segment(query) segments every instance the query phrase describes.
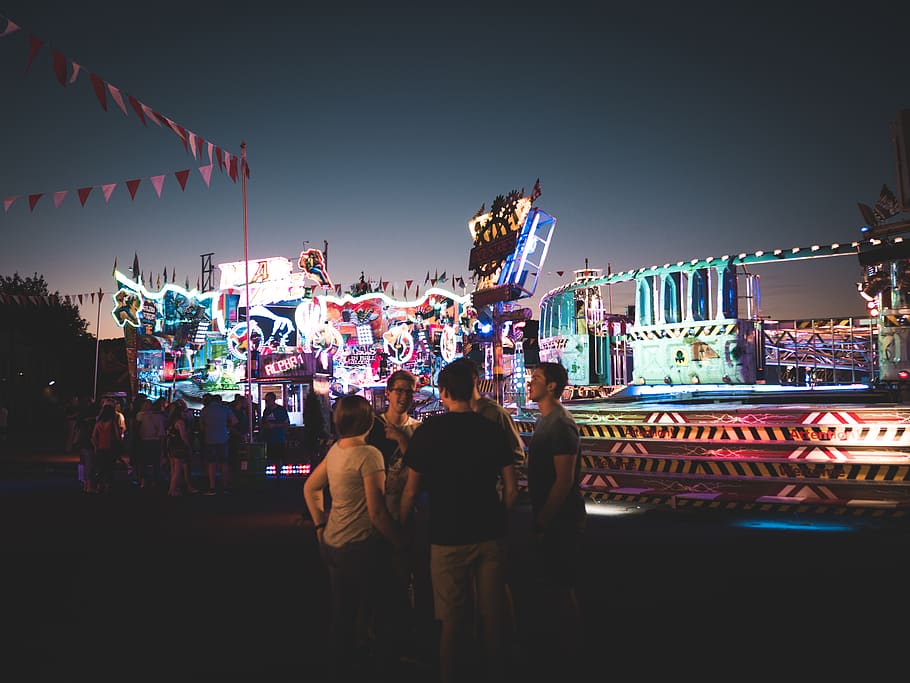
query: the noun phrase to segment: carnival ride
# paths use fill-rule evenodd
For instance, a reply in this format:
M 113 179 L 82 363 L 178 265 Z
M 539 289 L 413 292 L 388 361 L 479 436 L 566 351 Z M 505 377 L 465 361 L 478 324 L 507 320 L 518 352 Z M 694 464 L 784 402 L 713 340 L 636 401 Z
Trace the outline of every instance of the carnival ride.
M 540 358 L 566 365 L 572 381 L 563 397 L 579 424 L 582 437 L 582 486 L 589 498 L 642 501 L 682 507 L 903 515 L 910 507 L 910 411 L 904 403 L 910 383 L 910 283 L 907 247 L 901 234 L 910 224 L 900 224 L 901 229 L 860 241 L 685 261 L 605 275 L 590 267 L 576 271 L 574 281 L 542 296 L 539 334 Z M 857 256 L 865 272 L 858 293 L 868 301 L 869 318 L 775 321 L 761 318 L 759 281 L 747 269 L 751 264 L 833 257 Z M 605 309 L 601 288 L 629 280 L 635 283 L 634 316 L 615 315 Z M 528 437 L 533 430 L 534 406 L 519 411 L 519 425 Z

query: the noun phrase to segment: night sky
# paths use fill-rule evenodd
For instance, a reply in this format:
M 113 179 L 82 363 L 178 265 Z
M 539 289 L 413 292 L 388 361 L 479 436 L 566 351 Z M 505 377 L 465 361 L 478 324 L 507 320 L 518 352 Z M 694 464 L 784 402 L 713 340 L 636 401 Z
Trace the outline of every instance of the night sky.
M 216 169 L 207 189 L 194 159 L 174 133 L 121 111 L 109 96 L 103 112 L 88 77 L 90 73 L 233 155 L 247 142 L 249 256 L 297 258 L 303 246 L 329 246 L 329 272 L 345 288 L 361 276 L 389 282 L 399 296 L 407 279 L 424 289 L 426 273 L 469 278 L 467 221 L 498 195 L 542 183 L 537 205 L 557 218 L 553 243 L 533 302 L 586 265 L 615 271 L 724 254 L 859 240 L 859 202 L 874 204 L 883 183 L 897 192 L 890 124 L 910 102 L 906 37 L 907 3 L 790 4 L 784 10 L 701 3 L 605 3 L 427 4 L 424 10 L 394 3 L 291 3 L 51 2 L 6 1 L 0 11 L 22 29 L 0 40 L 0 198 L 22 195 L 0 218 L 0 274 L 44 275 L 52 291 L 71 294 L 113 290 L 112 266 L 127 271 L 138 252 L 141 272 L 196 285 L 207 252 L 215 264 L 244 258 L 242 185 Z M 762 315 L 778 319 L 864 315 L 858 260 L 849 257 L 762 266 Z M 76 82 L 63 89 L 55 77 L 51 48 L 83 66 Z M 631 303 L 631 286 L 617 285 L 612 298 L 617 311 Z M 101 337 L 120 336 L 104 301 Z M 45 42 L 26 75 L 30 33 Z M 87 302 L 80 308 L 94 334 L 98 307 Z M 158 199 L 149 177 L 167 175 Z M 132 201 L 125 181 L 143 179 Z M 82 207 L 76 189 L 96 187 Z M 191 169 L 183 192 L 174 172 Z M 46 194 L 30 212 L 27 194 Z M 118 184 L 106 203 L 100 185 Z M 57 209 L 53 192 L 70 191 Z

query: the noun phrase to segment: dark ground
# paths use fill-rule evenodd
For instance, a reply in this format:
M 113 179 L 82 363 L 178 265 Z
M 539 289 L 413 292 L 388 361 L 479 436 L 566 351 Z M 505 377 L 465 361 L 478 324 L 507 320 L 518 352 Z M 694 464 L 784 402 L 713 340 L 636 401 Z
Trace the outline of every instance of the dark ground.
M 3 598 L 2 672 L 8 681 L 321 681 L 327 611 L 327 585 L 310 523 L 303 518 L 302 480 L 269 481 L 263 489 L 244 488 L 229 496 L 166 498 L 164 490 L 142 491 L 122 480 L 109 497 L 82 495 L 72 460 L 36 456 L 29 462 L 0 455 L 0 527 Z M 879 681 L 907 675 L 909 521 L 886 519 L 830 517 L 803 520 L 778 514 L 761 519 L 723 513 L 673 512 L 612 504 L 600 508 L 630 513 L 611 516 L 590 515 L 586 559 L 579 594 L 586 621 L 582 663 L 592 681 L 631 677 L 647 681 L 669 677 L 728 680 L 860 678 Z M 526 572 L 527 508 L 516 512 L 512 546 L 515 571 L 513 588 L 521 633 L 532 634 L 536 628 L 526 608 L 532 596 Z M 391 677 L 398 681 L 436 681 L 434 669 L 407 665 Z M 537 646 L 523 647 L 512 680 L 539 680 L 529 663 Z M 783 528 L 759 528 L 758 522 L 784 522 Z

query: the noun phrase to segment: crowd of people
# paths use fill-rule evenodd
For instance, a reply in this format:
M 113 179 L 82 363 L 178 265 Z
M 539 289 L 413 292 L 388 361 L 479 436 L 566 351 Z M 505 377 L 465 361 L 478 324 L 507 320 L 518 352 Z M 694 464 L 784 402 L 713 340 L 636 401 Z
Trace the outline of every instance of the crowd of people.
M 531 662 L 531 670 L 544 676 L 570 675 L 577 660 L 581 618 L 574 591 L 586 516 L 580 485 L 579 428 L 559 399 L 568 381 L 565 368 L 556 363 L 539 363 L 531 374 L 527 395 L 540 412 L 533 434 L 525 444 L 509 411 L 479 392 L 479 369 L 473 361 L 463 357 L 445 366 L 438 375 L 439 399 L 445 411 L 418 421 L 411 413 L 418 378 L 403 369 L 391 374 L 386 384 L 387 407 L 378 413 L 367 399 L 354 393 L 337 398 L 332 412 L 331 447 L 313 460 L 314 468 L 303 484 L 303 497 L 327 571 L 331 601 L 328 666 L 337 681 L 387 673 L 404 661 L 433 662 L 442 683 L 472 680 L 509 681 L 518 656 Z M 233 463 L 253 421 L 276 466 L 280 468 L 289 424 L 287 411 L 268 393 L 263 414 L 250 419 L 248 400 L 241 394 L 228 404 L 217 394 L 207 395 L 197 416 L 182 400 L 138 398 L 127 406 L 110 399 L 79 402 L 71 444 L 80 452 L 80 476 L 86 494 L 109 494 L 117 467 L 125 469 L 132 484 L 145 489 L 161 488 L 166 478 L 168 497 L 198 493 L 191 471 L 194 458 L 204 467 L 206 495 L 231 492 Z M 516 605 L 510 580 L 509 535 L 527 532 L 534 554 L 531 589 Z M 525 467 L 533 528 L 516 530 L 511 512 L 518 500 L 517 464 Z M 520 622 L 536 621 L 535 643 L 522 638 Z
M 230 493 L 232 485 L 232 466 L 238 459 L 241 445 L 248 440 L 250 417 L 249 400 L 239 393 L 229 404 L 218 394 L 205 394 L 199 415 L 181 398 L 169 401 L 162 397 L 153 400 L 141 394 L 127 405 L 110 396 L 95 402 L 88 398 L 76 398 L 67 406 L 66 416 L 66 452 L 78 451 L 80 457 L 79 476 L 85 494 L 109 494 L 114 486 L 116 471 L 124 471 L 129 482 L 142 489 L 167 488 L 167 496 L 178 496 L 202 492 L 207 495 Z M 193 464 L 199 464 L 206 475 L 204 490 L 196 487 L 193 476 Z M 258 423 L 258 417 L 254 412 L 254 422 Z
M 438 390 L 445 411 L 419 422 L 408 415 L 417 379 L 404 370 L 393 373 L 387 381 L 388 409 L 377 415 L 367 400 L 354 394 L 336 399 L 333 415 L 336 442 L 304 483 L 304 497 L 328 573 L 332 608 L 327 668 L 338 681 L 387 673 L 401 657 L 426 656 L 428 651 L 411 652 L 429 633 L 441 683 L 472 680 L 507 681 L 515 672 L 516 656 L 531 661 L 530 670 L 545 676 L 571 676 L 578 661 L 581 617 L 574 590 L 586 514 L 579 486 L 579 431 L 571 415 L 559 402 L 568 381 L 565 368 L 555 363 L 541 363 L 533 370 L 528 397 L 538 405 L 540 418 L 526 449 L 510 413 L 478 392 L 478 367 L 466 358 L 447 364 L 439 373 Z M 509 583 L 508 535 L 521 532 L 510 528 L 510 512 L 518 498 L 515 465 L 526 464 L 533 523 L 534 575 L 533 599 L 516 606 Z M 536 642 L 522 642 L 517 623 L 530 618 L 537 621 Z

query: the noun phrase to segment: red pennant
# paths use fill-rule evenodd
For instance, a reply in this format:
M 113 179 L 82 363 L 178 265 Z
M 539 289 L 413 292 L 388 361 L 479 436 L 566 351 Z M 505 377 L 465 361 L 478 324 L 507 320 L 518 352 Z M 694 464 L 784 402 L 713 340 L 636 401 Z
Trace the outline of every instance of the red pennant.
M 147 126 L 146 118 L 142 109 L 141 103 L 132 96 L 128 94 L 128 100 L 131 106 L 137 115 L 140 119 L 144 126 Z
M 202 138 L 197 136 L 196 139 L 196 143 L 197 153 L 200 161 L 202 157 L 204 140 Z
M 181 187 L 181 189 L 185 191 L 186 184 L 189 173 L 189 169 L 178 171 L 174 173 Z
M 219 147 L 215 147 L 215 154 L 217 162 L 219 169 L 223 171 L 224 161 L 223 163 L 222 149 Z
M 31 194 L 28 199 L 30 210 L 31 211 L 34 209 L 38 202 L 44 195 L 42 192 L 37 194 Z
M 137 190 L 141 182 L 141 179 L 136 179 L 132 180 L 126 181 L 126 183 L 131 199 L 134 199 Z
M 65 56 L 55 49 L 52 49 L 54 71 L 61 86 L 66 87 L 66 77 L 67 73 Z
M 84 206 L 89 195 L 94 188 L 95 187 L 85 187 L 77 190 L 81 205 Z
M 91 73 L 90 77 L 96 96 L 103 110 L 107 111 L 106 91 L 104 83 L 99 77 Z
M 231 158 L 229 173 L 231 179 L 236 183 L 238 175 L 237 162 L 237 156 Z
M 43 45 L 43 41 L 32 35 L 29 36 L 30 52 L 29 57 L 23 73 L 27 73 L 38 52 Z
M 406 280 L 406 286 L 405 293 L 406 293 L 408 289 L 412 286 L 413 282 L 413 280 Z
M 181 139 L 184 145 L 185 151 L 189 152 L 188 143 L 188 137 L 186 129 L 174 123 L 174 126 L 178 135 Z

